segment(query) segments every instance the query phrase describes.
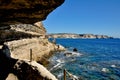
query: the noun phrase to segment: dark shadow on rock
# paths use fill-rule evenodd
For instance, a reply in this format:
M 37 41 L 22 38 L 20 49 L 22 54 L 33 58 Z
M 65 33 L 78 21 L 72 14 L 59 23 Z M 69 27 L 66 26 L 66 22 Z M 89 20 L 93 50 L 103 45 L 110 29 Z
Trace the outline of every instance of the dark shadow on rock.
M 10 57 L 10 51 L 8 46 L 4 44 L 1 46 L 3 46 L 1 50 L 0 48 L 0 80 L 5 80 L 7 77 L 9 73 L 13 71 L 13 69 L 12 69 L 17 60 L 18 59 L 14 59 Z
M 15 59 L 11 58 L 10 53 L 9 47 L 3 43 L 2 48 L 0 50 L 0 80 L 6 80 L 6 78 L 9 79 L 8 76 L 11 72 L 13 74 L 20 80 L 44 80 L 42 79 L 47 80 L 57 80 L 55 76 L 50 73 L 45 67 L 39 64 L 35 61 L 32 61 L 32 62 L 28 60 L 23 60 Z

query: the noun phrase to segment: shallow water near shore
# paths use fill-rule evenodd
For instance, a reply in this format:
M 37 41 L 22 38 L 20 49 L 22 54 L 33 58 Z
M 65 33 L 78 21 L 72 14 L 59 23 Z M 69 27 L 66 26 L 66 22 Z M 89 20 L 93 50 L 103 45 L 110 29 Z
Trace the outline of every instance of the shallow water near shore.
M 57 76 L 59 80 L 63 80 L 63 70 L 65 69 L 72 74 L 78 77 L 82 80 L 120 80 L 120 39 L 56 39 L 56 43 L 59 44 L 60 44 L 66 47 L 68 51 L 72 51 L 74 49 L 72 48 L 77 48 L 80 55 L 70 56 L 66 56 L 65 57 L 64 52 L 58 52 L 55 54 L 49 59 L 50 63 L 48 66 L 48 68 L 53 74 Z M 69 76 L 68 78 L 67 76 L 67 80 L 70 80 Z

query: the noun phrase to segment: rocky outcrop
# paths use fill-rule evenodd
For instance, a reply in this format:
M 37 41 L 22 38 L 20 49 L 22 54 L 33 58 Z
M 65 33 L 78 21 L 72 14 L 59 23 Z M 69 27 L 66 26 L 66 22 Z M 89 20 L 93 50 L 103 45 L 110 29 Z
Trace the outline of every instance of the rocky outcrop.
M 101 35 L 87 34 L 78 34 L 64 33 L 60 33 L 56 34 L 48 34 L 48 38 L 81 38 L 85 39 L 83 38 L 92 39 L 107 39 L 112 38 L 114 37 L 110 37 L 106 35 Z
M 2 48 L 2 52 L 0 49 L 0 80 L 17 80 L 15 79 L 22 80 L 40 80 L 44 78 L 44 79 L 49 80 L 56 80 L 56 79 L 47 69 L 43 68 L 41 64 L 45 64 L 48 63 L 47 59 L 46 57 L 51 55 L 51 52 L 55 51 L 64 50 L 63 46 L 58 48 L 58 46 L 48 41 L 48 40 L 45 36 L 46 31 L 41 22 L 39 22 L 34 25 L 22 24 L 11 25 L 10 28 L 11 29 L 0 30 L 1 34 L 0 33 L 1 42 L 0 40 L 0 45 L 3 45 L 3 42 L 5 42 L 4 44 L 8 45 L 7 46 Z M 36 62 L 32 62 L 34 64 L 30 65 L 32 63 L 28 60 L 30 60 L 30 50 L 32 50 L 32 61 L 36 61 L 40 63 L 40 64 L 37 63 Z M 17 68 L 13 68 L 17 63 L 18 67 Z M 5 49 L 7 48 L 9 50 L 3 50 L 5 47 Z M 6 54 L 5 56 L 1 54 Z M 28 61 L 24 60 L 24 59 L 28 59 L 26 60 Z M 29 72 L 32 71 L 32 73 Z M 50 74 L 52 76 L 49 76 Z M 5 52 L 6 51 L 7 51 L 9 52 Z M 48 73 L 49 75 L 47 75 Z M 8 57 L 9 56 L 11 57 Z M 36 77 L 33 77 L 34 76 Z
M 41 62 L 41 60 L 44 56 L 48 56 L 52 54 L 50 53 L 54 51 L 58 50 L 56 51 L 63 50 L 65 49 L 61 47 L 59 49 L 58 46 L 48 41 L 48 39 L 36 38 L 30 38 L 32 39 L 27 38 L 29 39 L 24 39 L 11 41 L 6 43 L 9 47 L 11 51 L 11 56 L 12 58 L 21 59 L 26 59 L 30 60 L 30 49 L 32 49 L 32 60 L 34 60 L 40 62 Z
M 2 56 L 1 53 L 4 54 L 3 52 L 4 50 L 0 51 L 0 80 L 5 80 L 6 76 L 7 78 L 7 80 L 16 80 L 16 76 L 19 80 L 30 80 L 34 78 L 34 80 L 39 80 L 43 79 L 43 78 L 47 80 L 52 80 L 48 78 L 45 77 L 47 76 L 49 77 L 48 73 L 51 73 L 45 69 L 46 70 L 46 72 L 44 71 L 39 73 L 40 70 L 38 70 L 39 68 L 44 70 L 44 68 L 40 67 L 43 65 L 39 65 L 42 64 L 45 65 L 47 62 L 48 64 L 47 57 L 51 55 L 51 52 L 55 51 L 64 50 L 64 47 L 59 47 L 58 49 L 58 46 L 48 41 L 48 40 L 45 35 L 46 31 L 41 22 L 38 23 L 33 24 L 35 25 L 25 24 L 19 24 L 11 25 L 9 29 L 5 29 L 0 30 L 1 34 L 0 35 L 0 45 L 3 45 L 3 43 L 7 45 L 8 50 L 6 50 L 4 51 L 9 51 L 4 53 L 6 54 L 7 53 L 9 54 L 5 55 Z M 32 60 L 35 61 L 39 62 L 41 64 L 35 63 L 34 61 L 34 64 L 31 66 L 29 61 L 25 61 L 24 59 L 30 60 L 30 50 L 32 50 Z M 33 71 L 32 73 L 28 72 L 30 71 L 24 72 L 26 69 L 26 67 L 23 67 L 21 68 L 21 65 L 24 66 L 26 65 L 28 69 L 32 69 Z M 19 67 L 16 69 L 13 68 L 16 63 L 19 60 L 17 59 L 21 60 L 18 62 L 23 63 L 18 65 Z M 11 56 L 12 58 L 7 59 L 9 58 L 6 56 Z M 36 78 L 32 77 L 30 76 L 36 76 Z M 36 64 L 39 66 L 33 65 L 35 64 Z M 17 69 L 21 69 L 20 70 L 17 71 Z M 45 76 L 42 75 L 43 72 Z M 34 67 L 38 67 L 37 69 Z M 10 74 L 8 73 L 12 73 L 12 75 Z M 21 71 L 23 72 L 18 72 Z M 7 75 L 9 74 L 10 76 Z M 54 80 L 56 79 L 51 79 Z M 11 50 L 11 54 L 10 52 Z M 20 74 L 21 76 L 19 76 Z M 20 77 L 22 76 L 22 78 Z M 28 75 L 25 75 L 26 74 Z M 41 79 L 38 79 L 39 78 Z
M 7 80 L 9 80 L 9 76 L 8 77 L 9 73 L 11 73 L 15 75 L 12 77 L 17 77 L 15 78 L 14 78 L 11 79 L 11 77 L 10 78 L 11 80 L 17 80 L 15 79 L 22 80 L 42 80 L 40 79 L 44 80 L 42 79 L 49 80 L 57 80 L 54 75 L 51 74 L 46 68 L 39 64 L 34 61 L 23 60 L 15 59 L 11 58 L 10 53 L 11 55 L 10 50 L 7 45 L 3 44 L 2 48 L 0 50 L 0 80 L 6 80 L 7 77 Z
M 45 19 L 46 19 L 47 15 L 56 8 L 61 5 L 64 1 L 65 0 L 0 0 L 0 23 L 1 27 L 3 25 L 7 25 L 19 23 L 23 23 L 32 24 L 36 22 L 41 21 Z
M 55 51 L 64 50 L 64 47 L 59 47 L 58 49 L 58 46 L 54 44 L 49 42 L 48 39 L 40 38 L 27 38 L 29 39 L 24 39 L 9 41 L 4 44 L 7 44 L 7 51 L 5 46 L 1 49 L 6 49 L 1 51 L 0 52 L 0 80 L 5 80 L 5 78 L 7 78 L 6 80 L 32 80 L 30 79 L 35 80 L 39 80 L 43 79 L 48 80 L 56 80 L 56 78 L 46 69 L 41 65 L 42 63 L 44 65 L 48 63 L 47 58 L 47 56 L 50 56 L 52 51 Z M 32 53 L 32 59 L 30 55 L 30 50 L 33 50 L 31 51 Z M 40 64 L 36 63 L 35 61 L 39 62 Z M 31 59 L 34 62 L 30 62 Z M 14 67 L 16 64 L 17 68 Z M 10 74 L 12 73 L 13 75 Z M 12 57 L 9 57 L 10 56 Z M 25 60 L 26 59 L 28 60 Z M 8 76 L 9 75 L 11 76 Z
M 13 67 L 13 75 L 14 73 L 12 80 L 13 80 L 14 79 L 14 80 L 16 80 L 15 78 L 17 78 L 19 80 L 45 80 L 43 79 L 48 80 L 57 80 L 57 78 L 53 75 L 44 67 L 40 64 L 36 63 L 38 62 L 33 61 L 31 62 L 27 60 L 17 60 L 17 61 Z M 8 76 L 6 80 L 7 80 L 11 77 Z
M 1 30 L 0 31 L 1 35 L 0 33 L 0 42 L 3 41 L 9 41 L 23 39 L 27 38 L 40 37 L 45 38 L 46 30 L 43 25 L 42 22 L 38 22 L 33 25 L 29 24 L 16 24 L 8 26 L 9 28 L 9 29 L 6 27 L 0 27 Z
M 5 44 L 9 46 L 3 47 L 0 50 L 0 80 L 5 80 L 8 75 L 8 77 L 7 80 L 17 80 L 15 79 L 22 80 L 44 80 L 42 79 L 49 80 L 57 80 L 50 72 L 41 65 L 35 62 L 32 62 L 28 61 L 29 59 L 34 60 L 40 63 L 46 62 L 45 61 L 46 60 L 48 60 L 45 57 L 50 55 L 51 51 L 62 50 L 65 48 L 61 47 L 58 48 L 58 46 L 52 43 L 50 43 L 46 37 L 46 31 L 41 22 L 38 22 L 45 19 L 49 13 L 59 6 L 65 1 L 63 0 L 0 0 L 0 45 L 6 46 L 5 45 Z M 32 53 L 31 59 L 30 57 L 30 50 Z M 9 78 L 8 74 L 9 75 L 11 76 Z M 43 60 L 43 59 L 44 57 L 44 61 L 41 61 Z M 27 62 L 26 60 L 25 60 L 23 59 L 27 59 Z M 4 44 L 2 43 L 7 42 Z M 11 54 L 10 52 L 11 50 Z

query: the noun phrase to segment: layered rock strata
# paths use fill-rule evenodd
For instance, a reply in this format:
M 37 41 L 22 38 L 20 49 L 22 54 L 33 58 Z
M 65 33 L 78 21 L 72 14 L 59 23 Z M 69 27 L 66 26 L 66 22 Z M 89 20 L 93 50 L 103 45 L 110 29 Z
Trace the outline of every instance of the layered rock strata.
M 19 23 L 23 23 L 32 24 L 36 22 L 41 21 L 45 19 L 46 19 L 47 15 L 56 8 L 61 5 L 64 1 L 65 0 L 0 0 L 0 25 L 7 25 Z
M 6 76 L 8 80 L 44 80 L 42 79 L 49 80 L 56 80 L 56 79 L 49 71 L 39 64 L 35 62 L 30 62 L 28 61 L 30 58 L 30 50 L 32 50 L 32 58 L 31 60 L 39 61 L 39 63 L 42 63 L 41 59 L 45 54 L 45 56 L 50 54 L 51 51 L 59 50 L 63 50 L 65 48 L 61 47 L 60 46 L 59 49 L 57 45 L 50 43 L 46 37 L 46 31 L 41 22 L 38 22 L 45 19 L 49 13 L 59 6 L 65 1 L 63 0 L 0 0 L 0 45 L 5 45 L 4 42 L 6 42 L 7 48 L 5 51 L 3 46 L 1 50 L 0 48 L 0 80 L 6 80 Z M 12 53 L 6 55 L 6 51 L 8 51 L 8 53 Z M 27 59 L 27 62 L 26 60 L 23 59 Z
M 7 78 L 7 80 L 16 80 L 17 77 L 18 79 L 19 80 L 30 80 L 30 78 L 35 80 L 39 80 L 43 79 L 43 78 L 47 80 L 51 80 L 50 78 L 46 78 L 46 77 L 48 73 L 52 75 L 53 78 L 53 76 L 46 68 L 45 71 L 38 72 L 40 71 L 39 68 L 41 69 L 45 69 L 44 68 L 40 66 L 43 66 L 39 64 L 34 62 L 37 66 L 33 64 L 32 66 L 30 64 L 30 62 L 25 60 L 25 59 L 29 60 L 36 61 L 42 64 L 47 64 L 44 62 L 48 60 L 47 59 L 46 57 L 51 55 L 51 52 L 55 51 L 64 50 L 64 47 L 58 47 L 57 45 L 50 42 L 48 40 L 45 35 L 46 31 L 41 22 L 39 22 L 34 25 L 22 24 L 11 25 L 10 28 L 11 29 L 0 30 L 1 34 L 0 35 L 1 40 L 0 42 L 2 46 L 4 41 L 5 43 L 3 44 L 6 44 L 9 52 L 10 54 L 6 56 L 10 56 L 11 57 L 9 61 L 8 59 L 3 57 L 0 55 L 1 58 L 0 59 L 1 62 L 0 63 L 1 66 L 0 67 L 1 68 L 0 73 L 1 72 L 3 72 L 0 75 L 0 80 L 2 80 L 2 79 L 8 77 Z M 19 62 L 23 64 L 19 64 L 17 69 L 15 68 L 13 72 L 13 69 L 14 65 L 15 65 L 19 58 L 20 61 Z M 29 68 L 33 70 L 33 72 L 31 73 L 28 71 L 24 72 L 27 66 Z M 22 73 L 16 70 L 19 68 Z M 32 56 L 30 56 L 30 51 L 32 52 Z M 55 76 L 52 80 L 56 80 Z M 33 68 L 35 67 L 37 67 L 37 69 L 35 69 Z M 45 75 L 45 76 L 41 75 L 41 73 Z M 3 64 L 3 63 L 8 63 L 4 65 Z M 10 73 L 14 74 L 15 75 L 10 75 L 12 74 Z M 8 74 L 11 76 L 9 76 L 7 77 Z M 37 76 L 35 79 L 34 76 Z M 26 66 L 26 67 L 22 67 L 22 66 Z M 25 76 L 23 75 L 28 74 Z M 0 52 L 1 55 L 2 52 Z M 33 57 L 32 58 L 32 59 L 29 58 Z M 1 70 L 3 70 L 5 71 L 1 71 Z M 19 76 L 20 74 L 21 76 Z M 22 76 L 22 78 L 20 77 Z M 36 73 L 38 74 L 35 74 Z M 30 76 L 31 75 L 33 76 Z

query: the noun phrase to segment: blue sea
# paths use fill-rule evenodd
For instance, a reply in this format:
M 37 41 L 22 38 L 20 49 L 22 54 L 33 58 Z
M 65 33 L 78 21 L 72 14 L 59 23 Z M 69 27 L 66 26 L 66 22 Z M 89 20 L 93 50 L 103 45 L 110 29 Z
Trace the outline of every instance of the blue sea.
M 63 71 L 65 68 L 68 72 L 76 77 L 77 77 L 78 80 L 120 80 L 120 39 L 56 39 L 56 43 L 59 44 L 63 45 L 66 49 L 66 51 L 60 52 L 57 52 L 49 59 L 50 63 L 48 66 L 48 68 L 59 80 L 63 80 Z M 79 51 L 76 53 L 81 55 L 64 56 L 66 55 L 64 55 L 67 50 L 69 52 L 73 52 L 71 51 L 75 48 Z M 68 74 L 67 76 L 67 80 L 72 80 L 70 76 Z

